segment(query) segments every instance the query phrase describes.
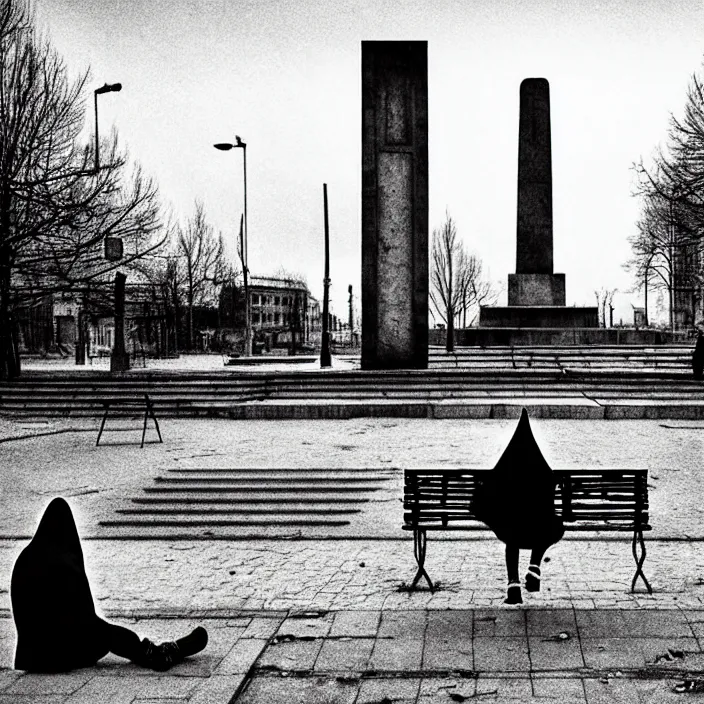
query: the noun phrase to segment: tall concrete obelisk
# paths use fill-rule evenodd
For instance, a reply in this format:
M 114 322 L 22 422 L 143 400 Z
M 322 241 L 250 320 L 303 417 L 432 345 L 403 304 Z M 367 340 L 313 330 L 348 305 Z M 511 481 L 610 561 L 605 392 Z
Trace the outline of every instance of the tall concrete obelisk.
M 508 275 L 508 306 L 480 306 L 480 328 L 503 328 L 500 334 L 484 336 L 486 340 L 500 340 L 499 344 L 538 344 L 553 339 L 563 342 L 565 338 L 557 334 L 527 334 L 521 330 L 539 328 L 592 328 L 598 326 L 598 316 L 596 307 L 566 307 L 565 275 L 553 272 L 553 227 L 550 104 L 549 84 L 545 78 L 526 78 L 520 85 L 516 262 L 516 273 Z
M 428 352 L 428 170 L 427 41 L 362 41 L 362 368 L 367 369 L 427 368 Z
M 552 197 L 551 140 L 549 82 L 544 78 L 527 78 L 521 82 L 520 92 L 518 171 L 517 238 L 516 274 L 509 274 L 508 301 L 510 306 L 565 306 L 565 275 L 553 273 L 553 220 Z

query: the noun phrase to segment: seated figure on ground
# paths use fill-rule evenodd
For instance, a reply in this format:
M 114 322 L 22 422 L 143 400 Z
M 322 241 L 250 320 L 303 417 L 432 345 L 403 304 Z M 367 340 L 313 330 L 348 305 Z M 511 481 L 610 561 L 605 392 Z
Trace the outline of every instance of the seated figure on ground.
M 208 633 L 200 626 L 182 639 L 157 645 L 128 629 L 101 619 L 96 613 L 89 583 L 86 573 L 80 539 L 70 507 L 63 498 L 55 498 L 46 508 L 33 539 L 23 550 L 15 562 L 11 580 L 11 602 L 17 637 L 15 668 L 35 672 L 61 672 L 92 666 L 110 651 L 143 667 L 163 672 L 184 658 L 205 649 Z
M 516 431 L 495 467 L 477 488 L 473 505 L 473 511 L 476 517 L 485 523 L 506 546 L 505 552 L 508 581 L 506 603 L 511 604 L 523 603 L 519 578 L 519 549 L 531 549 L 531 557 L 525 580 L 526 589 L 531 592 L 540 591 L 541 575 L 541 561 L 548 548 L 560 540 L 564 533 L 564 527 L 554 508 L 554 491 L 555 485 L 552 471 L 543 456 L 532 434 L 527 411 L 523 409 Z

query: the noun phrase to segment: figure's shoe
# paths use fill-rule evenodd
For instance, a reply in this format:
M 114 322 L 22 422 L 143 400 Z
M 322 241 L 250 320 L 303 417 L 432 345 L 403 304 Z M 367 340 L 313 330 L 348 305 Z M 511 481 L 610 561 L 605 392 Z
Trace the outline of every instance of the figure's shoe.
M 207 646 L 208 638 L 206 630 L 199 626 L 188 635 L 176 641 L 169 641 L 156 645 L 147 639 L 143 639 L 142 644 L 144 648 L 143 656 L 138 664 L 160 672 L 166 671 L 186 658 L 203 650 Z
M 177 639 L 176 643 L 183 658 L 193 655 L 203 650 L 206 646 L 208 642 L 208 635 L 206 630 L 202 627 L 198 626 L 189 634 L 183 638 Z
M 530 564 L 525 579 L 525 586 L 527 591 L 532 592 L 536 592 L 540 591 L 541 579 L 541 569 L 536 565 Z
M 508 584 L 507 591 L 507 596 L 503 603 L 507 604 L 519 604 L 523 603 L 521 592 L 520 584 L 516 582 Z

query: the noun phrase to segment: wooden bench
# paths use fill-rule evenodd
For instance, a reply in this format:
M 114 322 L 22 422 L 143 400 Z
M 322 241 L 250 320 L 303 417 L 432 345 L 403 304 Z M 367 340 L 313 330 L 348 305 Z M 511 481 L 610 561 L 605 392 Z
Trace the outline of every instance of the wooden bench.
M 647 469 L 573 469 L 569 470 L 553 470 L 556 484 L 555 495 L 555 511 L 562 518 L 566 531 L 609 531 L 632 532 L 632 551 L 636 564 L 636 571 L 631 584 L 631 591 L 635 591 L 636 579 L 641 577 L 649 593 L 652 589 L 642 570 L 646 555 L 643 531 L 650 530 L 648 508 Z M 434 587 L 424 567 L 427 543 L 426 531 L 441 531 L 476 530 L 482 528 L 471 509 L 475 489 L 490 470 L 482 469 L 406 469 L 404 475 L 404 530 L 414 531 L 414 553 L 418 568 L 410 589 L 414 589 L 422 576 L 433 592 Z
M 148 394 L 143 394 L 143 401 L 127 397 L 103 399 L 101 403 L 104 409 L 104 412 L 95 446 L 98 446 L 103 433 L 110 409 L 117 406 L 120 409 L 122 417 L 132 417 L 137 414 L 144 412 L 144 417 L 140 449 L 144 446 L 148 418 L 151 417 L 154 423 L 159 439 L 159 443 L 163 443 L 157 419 L 154 410 L 154 405 Z

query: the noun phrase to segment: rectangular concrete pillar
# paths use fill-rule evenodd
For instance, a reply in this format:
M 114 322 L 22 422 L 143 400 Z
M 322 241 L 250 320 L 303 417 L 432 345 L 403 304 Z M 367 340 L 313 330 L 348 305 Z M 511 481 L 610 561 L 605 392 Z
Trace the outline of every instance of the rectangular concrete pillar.
M 366 369 L 427 368 L 428 352 L 428 174 L 427 41 L 362 41 L 362 367 Z

